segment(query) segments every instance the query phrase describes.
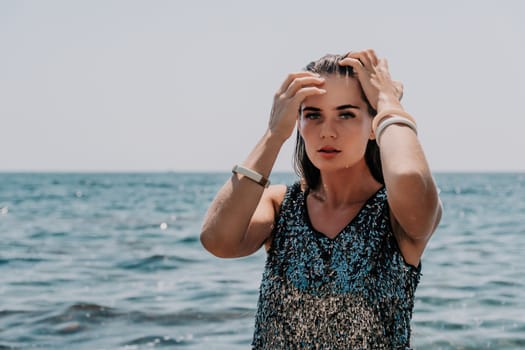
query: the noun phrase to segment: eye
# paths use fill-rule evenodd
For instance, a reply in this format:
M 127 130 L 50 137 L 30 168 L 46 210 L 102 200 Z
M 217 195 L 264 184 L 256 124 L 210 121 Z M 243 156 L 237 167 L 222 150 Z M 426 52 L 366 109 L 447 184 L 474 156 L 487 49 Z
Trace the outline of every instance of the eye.
M 312 112 L 305 113 L 303 117 L 306 119 L 313 120 L 319 119 L 321 117 L 320 113 Z
M 351 112 L 343 112 L 340 114 L 340 118 L 343 119 L 350 119 L 355 118 L 355 114 Z

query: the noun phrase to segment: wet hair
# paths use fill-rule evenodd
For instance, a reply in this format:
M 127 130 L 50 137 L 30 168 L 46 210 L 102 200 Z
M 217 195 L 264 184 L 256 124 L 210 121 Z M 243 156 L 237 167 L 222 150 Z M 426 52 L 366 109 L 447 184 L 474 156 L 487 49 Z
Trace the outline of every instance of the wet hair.
M 305 182 L 308 189 L 317 189 L 320 184 L 320 171 L 310 160 L 307 155 L 304 141 L 298 130 L 297 132 L 295 150 L 293 160 L 295 171 Z M 339 65 L 339 62 L 347 56 L 345 55 L 338 55 L 328 54 L 319 59 L 308 64 L 304 70 L 322 75 L 328 75 L 333 74 L 343 76 L 356 77 L 352 67 Z M 365 152 L 365 161 L 373 177 L 380 183 L 384 184 L 379 148 L 375 140 L 369 140 Z M 375 116 L 377 112 L 370 104 L 363 91 L 361 91 L 363 99 L 366 103 L 368 108 L 368 112 L 371 116 Z

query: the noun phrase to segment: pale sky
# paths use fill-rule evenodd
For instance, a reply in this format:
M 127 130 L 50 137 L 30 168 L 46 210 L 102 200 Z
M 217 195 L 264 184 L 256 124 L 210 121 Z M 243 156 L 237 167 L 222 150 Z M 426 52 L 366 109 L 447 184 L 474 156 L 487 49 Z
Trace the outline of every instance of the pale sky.
M 325 54 L 370 48 L 389 60 L 392 76 L 405 84 L 404 107 L 418 120 L 419 134 L 433 171 L 525 171 L 525 6 L 523 1 L 414 1 L 283 1 L 230 1 L 82 0 L 44 1 L 0 0 L 0 171 L 229 171 L 234 164 L 242 162 L 265 130 L 274 94 L 288 73 L 302 69 L 307 63 Z M 283 149 L 275 167 L 279 171 L 290 171 L 293 144 L 291 140 Z

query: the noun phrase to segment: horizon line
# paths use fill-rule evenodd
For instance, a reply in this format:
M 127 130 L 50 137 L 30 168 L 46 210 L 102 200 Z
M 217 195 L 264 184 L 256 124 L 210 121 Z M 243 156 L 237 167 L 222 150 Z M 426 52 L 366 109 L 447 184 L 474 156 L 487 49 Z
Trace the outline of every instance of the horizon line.
M 203 173 L 228 173 L 232 171 L 228 170 L 220 170 L 214 169 L 210 170 L 194 169 L 166 169 L 162 170 L 158 169 L 104 169 L 45 169 L 35 169 L 31 170 L 27 169 L 0 169 L 0 174 L 135 174 L 156 174 L 179 173 Z M 521 174 L 525 174 L 525 169 L 498 169 L 494 170 L 480 169 L 458 169 L 452 170 L 433 170 L 432 174 L 468 174 L 479 173 Z M 276 169 L 271 172 L 271 174 L 275 173 L 282 174 L 296 174 L 293 170 Z

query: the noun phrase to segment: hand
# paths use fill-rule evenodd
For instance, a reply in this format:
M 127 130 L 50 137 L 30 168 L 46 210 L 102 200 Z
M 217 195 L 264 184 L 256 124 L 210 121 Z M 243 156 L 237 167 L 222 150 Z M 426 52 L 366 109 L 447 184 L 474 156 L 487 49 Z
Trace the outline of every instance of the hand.
M 392 80 L 389 73 L 388 64 L 386 59 L 378 59 L 373 49 L 357 52 L 349 53 L 346 58 L 340 61 L 340 65 L 345 66 L 351 66 L 356 74 L 367 98 L 372 107 L 377 110 L 379 99 L 391 99 L 397 102 L 401 100 L 403 93 L 403 86 L 401 82 Z
M 269 129 L 273 134 L 280 138 L 283 142 L 291 136 L 297 119 L 300 106 L 306 97 L 314 95 L 326 94 L 326 90 L 319 87 L 324 83 L 324 79 L 317 74 L 309 72 L 299 72 L 290 74 L 275 95 L 269 122 Z

